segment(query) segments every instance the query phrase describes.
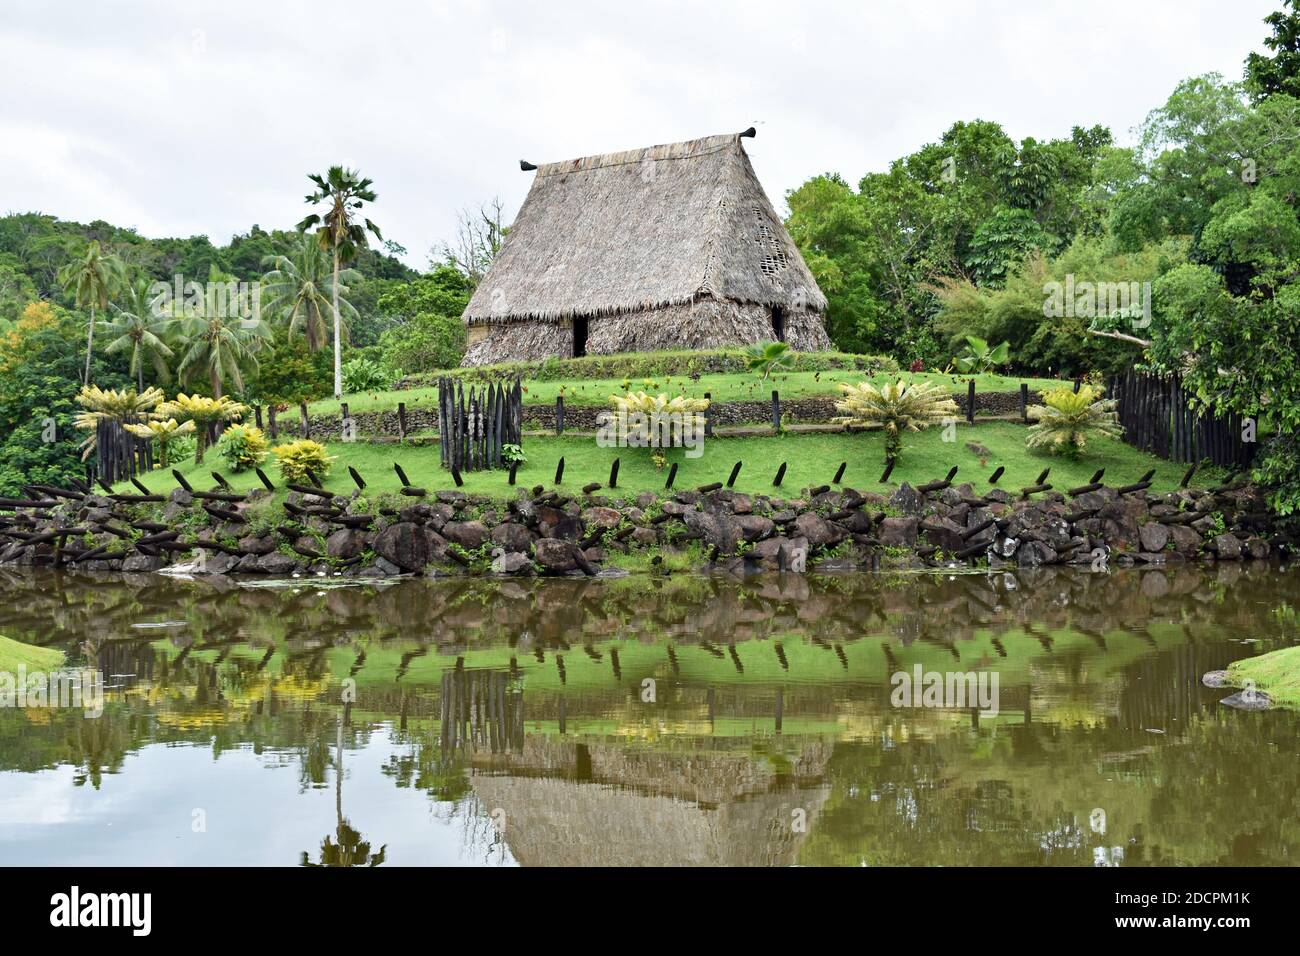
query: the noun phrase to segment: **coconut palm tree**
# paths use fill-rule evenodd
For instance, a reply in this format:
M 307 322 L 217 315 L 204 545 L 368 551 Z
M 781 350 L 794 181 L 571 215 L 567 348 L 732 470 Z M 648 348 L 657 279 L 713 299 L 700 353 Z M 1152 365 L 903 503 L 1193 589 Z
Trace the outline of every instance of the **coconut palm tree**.
M 855 385 L 841 384 L 840 388 L 846 397 L 834 406 L 842 415 L 831 420 L 835 423 L 860 428 L 881 428 L 885 434 L 886 461 L 894 461 L 902 451 L 902 432 L 907 431 L 918 432 L 933 425 L 941 424 L 947 419 L 955 419 L 960 410 L 944 388 L 928 383 L 899 383 L 878 389 L 867 381 Z
M 136 375 L 138 391 L 144 392 L 143 369 L 146 360 L 151 365 L 157 379 L 164 383 L 170 381 L 171 374 L 167 359 L 173 358 L 174 352 L 163 340 L 174 322 L 172 317 L 158 311 L 149 290 L 151 285 L 147 278 L 139 278 L 126 288 L 123 305 L 113 307 L 113 319 L 101 323 L 103 330 L 111 337 L 105 353 L 114 354 L 130 350 L 130 373 Z
M 341 263 L 349 261 L 355 256 L 357 249 L 367 245 L 367 231 L 382 241 L 381 231 L 370 219 L 362 217 L 361 223 L 355 221 L 365 203 L 377 200 L 370 178 L 360 178 L 359 172 L 332 165 L 325 175 L 308 174 L 317 189 L 305 197 L 305 201 L 313 206 L 323 202 L 327 204 L 324 214 L 313 213 L 302 220 L 297 227 L 301 233 L 314 226 L 316 239 L 321 249 L 332 253 L 333 277 L 331 292 L 333 302 L 335 398 L 342 397 L 341 345 L 342 325 L 339 301 Z
M 331 272 L 329 259 L 316 241 L 304 235 L 300 248 L 291 256 L 276 255 L 263 257 L 262 264 L 271 268 L 262 276 L 261 307 L 271 318 L 285 321 L 290 337 L 300 333 L 305 335 L 307 347 L 313 352 L 325 347 L 329 335 L 328 324 L 332 311 L 334 276 Z M 342 318 L 341 329 L 346 336 L 347 321 L 358 318 L 357 310 L 347 299 L 351 286 L 363 279 L 356 270 L 348 268 L 337 272 L 338 281 L 345 283 L 339 290 L 338 303 Z
M 178 373 L 184 381 L 193 381 L 196 376 L 205 376 L 214 397 L 221 398 L 229 384 L 241 395 L 245 390 L 242 367 L 246 365 L 254 369 L 258 367 L 257 353 L 272 338 L 269 329 L 259 316 L 243 317 L 224 307 L 221 300 L 222 287 L 227 278 L 219 274 L 214 267 L 211 271 L 201 312 L 192 315 L 186 310 L 179 326 L 183 352 Z M 173 308 L 185 308 L 174 303 Z
M 103 253 L 98 241 L 92 240 L 87 245 L 79 257 L 67 263 L 59 270 L 58 281 L 62 288 L 73 295 L 77 308 L 90 307 L 90 318 L 88 328 L 87 351 L 83 385 L 90 385 L 90 377 L 96 309 L 106 309 L 110 298 L 117 294 L 124 280 L 124 272 L 122 262 L 117 256 Z

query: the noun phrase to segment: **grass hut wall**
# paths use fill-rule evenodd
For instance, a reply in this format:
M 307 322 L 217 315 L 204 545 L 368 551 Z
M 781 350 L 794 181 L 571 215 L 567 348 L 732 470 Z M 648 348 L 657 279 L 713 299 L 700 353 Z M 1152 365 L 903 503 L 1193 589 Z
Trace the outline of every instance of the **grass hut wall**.
M 744 134 L 730 134 L 542 165 L 497 257 L 463 312 L 469 335 L 464 365 L 618 352 L 727 347 L 780 338 L 804 352 L 831 348 L 821 319 L 827 302 L 758 181 L 740 140 Z

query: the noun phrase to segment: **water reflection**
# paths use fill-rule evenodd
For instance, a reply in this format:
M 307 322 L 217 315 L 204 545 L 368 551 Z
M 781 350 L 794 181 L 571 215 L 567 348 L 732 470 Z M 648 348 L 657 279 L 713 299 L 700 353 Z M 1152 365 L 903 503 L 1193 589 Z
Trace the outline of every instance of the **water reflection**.
M 1298 639 L 1296 570 L 1248 564 L 1091 574 L 1055 568 L 1013 574 L 691 577 L 531 581 L 446 580 L 341 588 L 305 581 L 288 588 L 246 588 L 232 582 L 0 572 L 0 634 L 62 649 L 108 675 L 107 711 L 97 720 L 70 711 L 0 710 L 0 847 L 36 861 L 151 862 L 166 851 L 186 862 L 226 861 L 339 866 L 440 862 L 551 864 L 1008 864 L 1287 863 L 1300 848 L 1300 826 L 1287 801 L 1300 789 L 1300 722 L 1293 713 L 1242 714 L 1219 706 L 1200 674 Z M 971 708 L 902 709 L 890 705 L 890 674 L 917 666 L 933 671 L 998 672 L 999 714 L 985 717 Z M 188 800 L 215 821 L 239 818 L 239 835 L 204 842 L 182 832 L 167 849 L 145 823 Z M 46 791 L 69 803 L 58 821 L 32 805 Z M 124 802 L 139 809 L 114 816 L 111 838 L 87 828 Z M 181 773 L 195 794 L 171 794 Z M 287 851 L 267 834 L 299 841 Z

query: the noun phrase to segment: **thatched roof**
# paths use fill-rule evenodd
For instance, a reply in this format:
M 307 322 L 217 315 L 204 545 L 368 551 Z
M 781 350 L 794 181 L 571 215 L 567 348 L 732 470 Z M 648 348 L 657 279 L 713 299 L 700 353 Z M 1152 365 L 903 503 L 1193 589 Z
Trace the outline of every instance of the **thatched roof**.
M 704 297 L 783 307 L 789 311 L 823 311 L 827 303 L 757 179 L 737 134 L 731 134 L 541 165 L 537 170 L 533 185 L 488 274 L 479 285 L 463 315 L 468 323 L 608 315 L 689 303 Z

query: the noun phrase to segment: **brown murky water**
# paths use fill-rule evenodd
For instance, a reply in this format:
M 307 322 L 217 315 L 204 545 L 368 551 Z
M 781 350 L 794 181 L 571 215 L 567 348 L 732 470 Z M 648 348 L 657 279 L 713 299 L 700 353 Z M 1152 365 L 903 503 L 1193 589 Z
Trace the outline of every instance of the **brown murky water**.
M 0 861 L 42 864 L 655 864 L 954 865 L 1293 864 L 1300 853 L 1300 716 L 1290 712 L 1242 713 L 1217 703 L 1227 692 L 1201 686 L 1203 672 L 1300 640 L 1300 568 L 1227 565 L 1204 569 L 996 574 L 511 581 L 411 581 L 358 588 L 303 580 L 285 588 L 141 577 L 0 573 L 0 635 L 66 650 L 69 664 L 105 674 L 103 714 L 67 707 L 0 708 Z M 915 677 L 966 674 L 996 698 L 901 701 L 899 673 Z

